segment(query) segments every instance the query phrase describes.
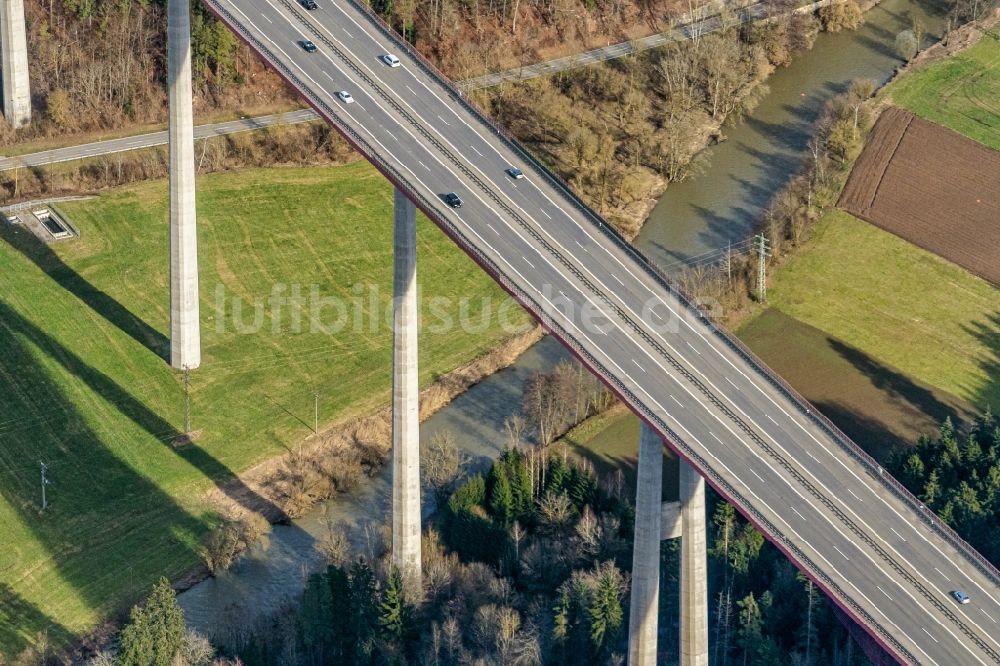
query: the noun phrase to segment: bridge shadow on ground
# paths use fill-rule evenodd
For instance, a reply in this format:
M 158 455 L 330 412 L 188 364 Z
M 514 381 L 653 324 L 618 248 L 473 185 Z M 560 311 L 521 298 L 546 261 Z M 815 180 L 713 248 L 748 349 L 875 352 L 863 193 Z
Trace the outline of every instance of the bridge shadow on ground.
M 0 583 L 0 656 L 6 651 L 11 658 L 11 663 L 30 663 L 30 659 L 21 654 L 39 639 L 38 633 L 42 633 L 45 642 L 57 645 L 68 645 L 72 640 L 73 636 L 66 628 L 49 617 L 36 606 L 24 599 L 5 583 Z
M 911 378 L 860 350 L 813 327 L 771 308 L 745 327 L 739 336 L 770 366 L 865 450 L 882 460 L 903 448 L 914 444 L 921 434 L 935 434 L 943 418 L 950 417 L 956 422 L 968 420 L 975 414 L 974 406 L 955 396 Z
M 190 478 L 179 459 L 200 471 L 239 504 L 253 510 L 281 512 L 241 484 L 225 465 L 194 444 L 175 449 L 171 444 L 181 433 L 121 386 L 4 303 L 0 302 L 0 395 L 4 395 L 4 428 L 0 433 L 0 506 L 14 512 L 13 522 L 0 537 L 17 541 L 0 543 L 11 559 L 4 568 L 7 576 L 16 576 L 33 566 L 37 572 L 26 588 L 0 593 L 0 654 L 30 643 L 38 632 L 47 632 L 54 645 L 64 649 L 74 637 L 50 618 L 93 613 L 99 621 L 116 617 L 148 592 L 149 587 L 161 574 L 175 579 L 202 565 L 200 538 L 215 520 L 208 515 L 194 515 L 157 484 Z M 47 462 L 51 483 L 48 511 L 39 510 L 38 460 Z M 15 613 L 17 637 L 5 626 L 7 607 L 26 610 Z M 32 600 L 52 599 L 52 607 L 32 608 Z M 148 477 L 146 471 L 155 469 L 159 481 Z M 150 442 L 150 437 L 163 444 L 161 448 Z M 75 405 L 88 405 L 86 414 Z M 23 599 L 30 589 L 31 601 Z
M 0 238 L 18 251 L 57 283 L 110 323 L 118 328 L 162 359 L 167 360 L 169 353 L 169 341 L 167 337 L 142 320 L 116 300 L 96 287 L 65 263 L 51 247 L 36 237 L 30 230 L 0 224 Z

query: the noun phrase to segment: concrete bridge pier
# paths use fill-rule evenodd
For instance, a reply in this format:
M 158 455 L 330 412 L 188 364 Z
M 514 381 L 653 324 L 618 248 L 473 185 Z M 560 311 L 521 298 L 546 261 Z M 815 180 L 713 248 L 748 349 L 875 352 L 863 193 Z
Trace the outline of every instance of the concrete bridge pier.
M 662 487 L 663 443 L 661 438 L 643 421 L 641 426 L 638 458 L 631 601 L 629 623 L 628 666 L 655 666 L 657 653 L 658 608 L 662 506 Z
M 662 502 L 662 441 L 651 428 L 642 422 L 639 449 L 629 642 L 629 666 L 656 666 L 657 644 L 660 540 L 681 538 L 680 613 L 680 666 L 708 666 L 708 612 L 706 550 L 706 519 L 703 478 L 684 460 L 679 461 L 679 502 Z
M 29 123 L 31 116 L 31 105 L 24 11 L 23 0 L 0 0 L 0 76 L 2 76 L 3 112 L 8 123 L 16 129 Z
M 394 193 L 393 360 L 392 415 L 392 564 L 401 571 L 408 595 L 416 599 L 421 593 L 421 522 L 419 424 L 418 342 L 418 311 L 416 269 L 416 208 L 405 194 L 396 189 Z
M 168 0 L 167 38 L 169 117 L 168 139 L 169 145 L 170 267 L 170 364 L 177 369 L 195 369 L 201 364 L 199 305 L 199 278 L 198 274 L 192 96 L 190 11 L 190 0 Z
M 681 521 L 680 624 L 680 666 L 708 666 L 708 593 L 707 588 L 705 483 L 701 476 L 684 460 L 679 460 L 679 493 Z

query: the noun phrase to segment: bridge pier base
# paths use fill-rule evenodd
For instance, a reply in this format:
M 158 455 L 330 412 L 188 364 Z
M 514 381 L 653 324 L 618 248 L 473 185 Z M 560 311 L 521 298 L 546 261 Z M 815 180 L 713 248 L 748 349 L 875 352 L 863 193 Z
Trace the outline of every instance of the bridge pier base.
M 190 16 L 189 0 L 168 0 L 167 34 L 169 118 L 168 138 L 169 146 L 170 270 L 170 364 L 177 369 L 195 369 L 201 364 L 199 295 L 193 130 Z
M 681 508 L 681 522 L 680 623 L 680 666 L 708 666 L 708 593 L 707 588 L 705 483 L 701 476 L 685 460 L 679 460 L 679 492 Z
M 663 445 L 661 438 L 643 421 L 641 425 L 638 459 L 631 602 L 630 608 L 628 662 L 629 666 L 656 666 L 657 646 L 661 528 Z
M 16 129 L 29 123 L 31 116 L 31 105 L 24 11 L 23 0 L 0 0 L 0 75 L 2 75 L 3 113 L 8 123 Z
M 413 599 L 421 595 L 421 513 L 419 451 L 418 315 L 416 268 L 416 210 L 413 203 L 398 189 L 394 191 L 393 364 L 392 425 L 392 563 L 402 573 L 407 593 Z

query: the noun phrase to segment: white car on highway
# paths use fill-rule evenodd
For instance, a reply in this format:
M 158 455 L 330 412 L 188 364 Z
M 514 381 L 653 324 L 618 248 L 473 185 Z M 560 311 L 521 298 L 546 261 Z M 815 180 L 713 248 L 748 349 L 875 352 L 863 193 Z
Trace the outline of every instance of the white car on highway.
M 345 103 L 345 104 L 349 104 L 354 103 L 354 99 L 350 92 L 346 91 L 347 90 L 343 90 L 336 93 L 339 99 Z
M 401 66 L 401 62 L 395 55 L 386 53 L 380 56 L 380 58 L 384 63 L 393 68 Z

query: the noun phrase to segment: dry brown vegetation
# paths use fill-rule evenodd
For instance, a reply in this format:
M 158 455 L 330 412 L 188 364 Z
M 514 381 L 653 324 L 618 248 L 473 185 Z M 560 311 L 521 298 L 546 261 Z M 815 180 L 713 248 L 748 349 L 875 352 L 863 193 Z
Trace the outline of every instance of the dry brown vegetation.
M 271 521 L 300 515 L 317 501 L 353 487 L 367 475 L 374 473 L 385 463 L 391 443 L 391 409 L 387 406 L 367 416 L 332 425 L 317 437 L 281 457 L 266 461 L 242 474 L 232 488 L 223 488 L 212 491 L 212 501 L 229 520 L 242 520 L 247 506 L 258 508 Z M 510 338 L 501 345 L 479 358 L 445 375 L 423 390 L 420 396 L 421 420 L 428 418 L 474 384 L 514 362 L 521 353 L 540 339 L 543 333 L 538 326 Z M 268 508 L 281 510 L 285 515 L 266 515 Z
M 166 121 L 164 1 L 142 0 L 30 0 L 25 5 L 34 112 L 33 123 L 16 132 L 0 122 L 0 146 L 65 136 L 90 135 L 160 124 Z M 426 3 L 400 0 L 371 4 L 451 75 L 457 78 L 592 47 L 665 28 L 679 0 L 606 0 L 484 1 L 434 0 Z M 192 3 L 192 23 L 195 115 L 251 115 L 294 106 L 296 95 L 251 52 L 197 2 Z
M 794 51 L 810 47 L 819 28 L 815 18 L 806 14 L 737 27 L 732 16 L 727 30 L 629 57 L 516 85 L 507 84 L 481 93 L 482 104 L 506 127 L 628 237 L 634 236 L 668 182 L 680 182 L 699 169 L 698 153 L 727 119 L 736 120 L 753 108 L 767 90 L 763 82 L 775 66 L 789 64 Z
M 802 171 L 773 197 L 755 231 L 766 236 L 771 252 L 767 265 L 772 268 L 780 263 L 797 247 L 807 241 L 814 224 L 829 207 L 833 206 L 874 120 L 874 103 L 871 99 L 877 84 L 870 80 L 854 81 L 848 91 L 829 102 L 817 123 L 814 138 L 810 140 Z M 687 268 L 679 278 L 681 285 L 709 308 L 710 312 L 721 315 L 725 324 L 732 326 L 746 315 L 756 292 L 758 260 L 752 252 L 732 253 L 720 262 Z
M 851 174 L 838 205 L 852 214 L 941 256 L 996 284 L 1000 282 L 1000 152 L 892 106 L 883 112 Z
M 199 175 L 214 172 L 256 167 L 286 165 L 308 166 L 342 164 L 360 159 L 357 153 L 330 127 L 320 122 L 296 125 L 280 125 L 262 130 L 200 140 L 195 143 L 196 166 Z M 49 197 L 119 186 L 142 181 L 167 178 L 167 151 L 166 146 L 154 149 L 118 153 L 87 160 L 34 168 L 20 168 L 0 173 L 0 204 L 37 197 Z

